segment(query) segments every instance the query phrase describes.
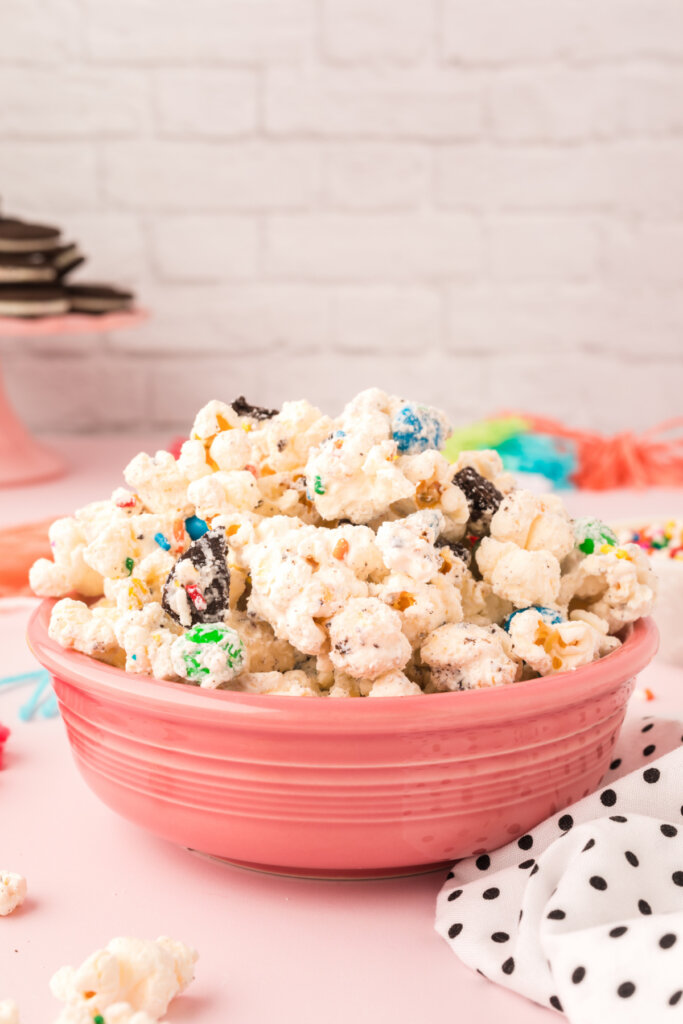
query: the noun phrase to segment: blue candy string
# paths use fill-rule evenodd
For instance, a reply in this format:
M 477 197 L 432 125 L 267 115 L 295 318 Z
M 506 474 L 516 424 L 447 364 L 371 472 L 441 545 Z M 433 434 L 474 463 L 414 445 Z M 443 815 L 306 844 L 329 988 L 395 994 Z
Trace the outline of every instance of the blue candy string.
M 25 722 L 32 721 L 37 714 L 44 718 L 55 718 L 59 713 L 57 699 L 51 685 L 50 673 L 43 669 L 39 669 L 0 678 L 0 686 L 9 688 L 23 686 L 33 683 L 34 687 L 29 697 L 20 707 L 18 713 L 20 719 Z

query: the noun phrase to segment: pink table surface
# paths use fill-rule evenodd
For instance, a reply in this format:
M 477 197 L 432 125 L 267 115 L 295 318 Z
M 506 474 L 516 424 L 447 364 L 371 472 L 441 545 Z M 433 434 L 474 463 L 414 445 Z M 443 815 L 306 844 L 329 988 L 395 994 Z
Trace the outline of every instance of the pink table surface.
M 92 795 L 77 773 L 59 720 L 20 723 L 16 714 L 28 691 L 0 691 L 0 719 L 13 730 L 6 747 L 6 769 L 0 772 L 0 868 L 20 871 L 28 878 L 29 896 L 23 908 L 0 922 L 0 996 L 18 1000 L 25 1024 L 48 1024 L 59 1010 L 47 987 L 52 972 L 64 963 L 76 963 L 115 935 L 172 935 L 196 946 L 201 951 L 194 984 L 170 1009 L 167 1020 L 174 1022 L 257 1024 L 372 1024 L 384 1019 L 399 1024 L 451 1024 L 454 1019 L 480 1024 L 501 1020 L 514 1024 L 557 1020 L 557 1015 L 491 984 L 461 965 L 433 931 L 434 902 L 444 873 L 387 881 L 335 883 L 289 879 L 252 873 L 206 861 L 151 836 L 115 816 Z M 51 439 L 73 465 L 73 474 L 56 482 L 0 492 L 0 523 L 4 525 L 65 511 L 109 492 L 120 480 L 119 469 L 141 446 L 151 450 L 165 439 L 123 438 Z M 645 512 L 683 511 L 683 492 L 652 492 L 648 494 L 569 495 L 572 510 L 624 516 Z M 656 663 L 641 676 L 641 686 L 651 686 L 658 699 L 648 704 L 633 702 L 631 714 L 683 715 L 683 673 Z M 1 675 L 27 670 L 36 665 L 23 640 L 28 608 L 0 614 Z

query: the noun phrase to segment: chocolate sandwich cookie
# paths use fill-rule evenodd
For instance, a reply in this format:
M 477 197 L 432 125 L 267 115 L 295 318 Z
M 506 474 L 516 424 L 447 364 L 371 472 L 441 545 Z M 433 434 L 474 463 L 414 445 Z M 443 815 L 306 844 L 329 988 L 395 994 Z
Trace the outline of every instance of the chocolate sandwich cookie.
M 60 280 L 85 261 L 85 257 L 79 248 L 77 244 L 72 243 L 64 246 L 60 246 L 52 251 L 49 255 L 51 264 L 54 269 L 56 278 Z
M 69 309 L 69 302 L 62 288 L 37 285 L 36 286 L 16 287 L 3 284 L 0 288 L 0 316 L 28 318 L 59 315 L 67 313 Z
M 0 285 L 10 284 L 39 283 L 51 282 L 55 280 L 56 274 L 55 268 L 47 255 L 42 253 L 0 253 Z
M 101 284 L 68 284 L 65 288 L 72 312 L 95 314 L 101 314 L 125 310 L 131 307 L 134 297 L 132 293 Z
M 60 239 L 60 230 L 54 227 L 29 223 L 13 218 L 0 218 L 0 252 L 9 253 L 19 253 L 48 252 L 58 247 Z

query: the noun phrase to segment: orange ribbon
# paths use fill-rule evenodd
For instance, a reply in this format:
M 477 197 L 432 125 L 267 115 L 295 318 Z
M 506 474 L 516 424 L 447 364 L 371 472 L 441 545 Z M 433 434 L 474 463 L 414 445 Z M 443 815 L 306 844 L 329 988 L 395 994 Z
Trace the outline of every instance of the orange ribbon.
M 578 466 L 572 477 L 573 482 L 581 489 L 604 490 L 627 487 L 640 488 L 659 486 L 683 486 L 683 417 L 676 417 L 656 425 L 641 435 L 625 432 L 609 437 L 593 432 L 570 429 L 558 421 L 525 413 L 513 412 L 504 414 L 518 416 L 530 422 L 532 431 L 571 440 L 575 443 Z M 673 433 L 679 436 L 665 437 Z

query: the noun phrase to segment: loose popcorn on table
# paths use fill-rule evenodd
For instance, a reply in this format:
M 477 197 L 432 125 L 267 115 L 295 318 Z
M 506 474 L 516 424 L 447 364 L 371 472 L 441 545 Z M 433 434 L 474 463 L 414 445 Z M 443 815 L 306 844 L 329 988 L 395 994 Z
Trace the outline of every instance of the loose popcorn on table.
M 107 1024 L 146 1024 L 159 1021 L 166 1012 L 171 1001 L 189 985 L 194 976 L 194 966 L 198 957 L 197 952 L 172 938 L 162 937 L 155 941 L 133 938 L 114 938 L 104 949 L 94 952 L 77 968 L 66 966 L 57 971 L 51 979 L 50 986 L 53 995 L 65 1005 L 55 1024 L 90 1024 L 99 1016 Z
M 20 874 L 8 871 L 0 871 L 0 916 L 7 916 L 23 904 L 26 896 L 27 887 L 26 879 Z
M 18 1006 L 14 1000 L 10 999 L 0 1000 L 0 1024 L 20 1024 L 20 1018 Z
M 571 670 L 610 653 L 621 643 L 617 633 L 653 608 L 657 586 L 646 556 L 635 544 L 621 544 L 604 522 L 586 518 L 573 521 L 557 497 L 518 489 L 495 451 L 465 451 L 451 464 L 440 451 L 451 430 L 444 412 L 373 388 L 359 393 L 335 419 L 304 400 L 284 403 L 281 411 L 250 405 L 242 396 L 231 403 L 213 400 L 200 410 L 177 459 L 166 452 L 137 455 L 123 472 L 127 486 L 55 523 L 50 532 L 54 558 L 38 560 L 30 574 L 36 594 L 56 598 L 49 633 L 56 642 L 130 672 L 194 686 L 263 695 L 340 699 L 399 696 L 496 686 Z

